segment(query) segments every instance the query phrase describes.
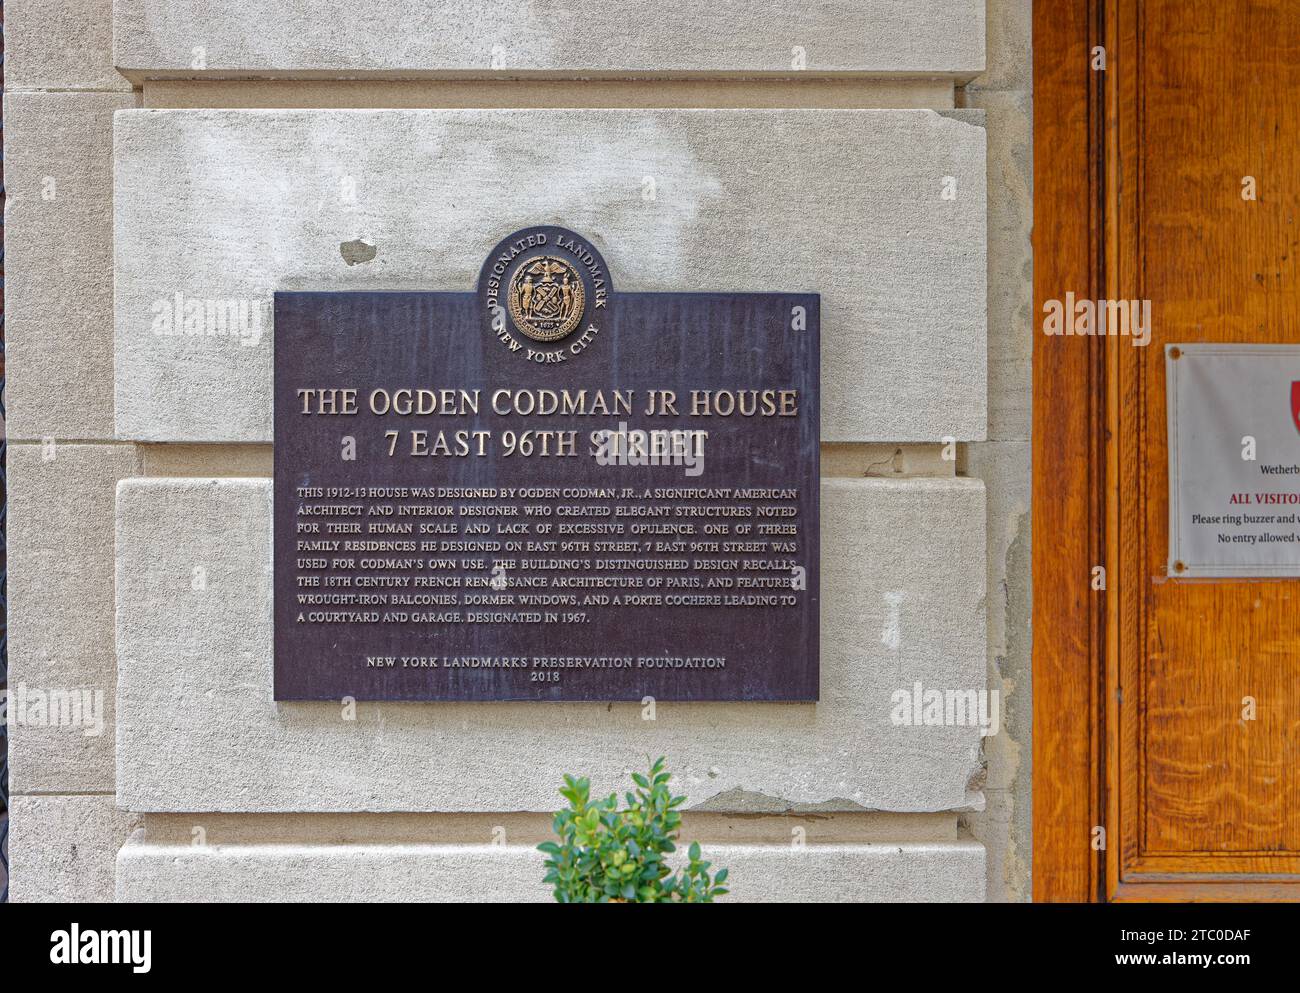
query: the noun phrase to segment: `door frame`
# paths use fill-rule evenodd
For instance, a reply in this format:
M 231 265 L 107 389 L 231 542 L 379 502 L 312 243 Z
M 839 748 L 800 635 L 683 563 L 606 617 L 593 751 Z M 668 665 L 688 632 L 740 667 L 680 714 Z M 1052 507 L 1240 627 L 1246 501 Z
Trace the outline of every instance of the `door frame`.
M 1071 336 L 1049 338 L 1039 331 L 1044 304 L 1071 289 L 1079 298 L 1096 299 L 1105 283 L 1105 96 L 1105 73 L 1090 69 L 1090 53 L 1104 42 L 1105 0 L 1035 0 L 1033 7 L 1033 173 L 1034 177 L 1032 361 L 1032 657 L 1033 701 L 1032 740 L 1033 900 L 1089 902 L 1105 899 L 1105 852 L 1096 843 L 1096 828 L 1105 827 L 1104 734 L 1105 595 L 1092 589 L 1092 569 L 1105 562 L 1105 339 Z
M 1119 416 L 1119 338 L 1041 335 L 1037 325 L 1045 303 L 1073 290 L 1077 299 L 1126 298 L 1125 285 L 1134 285 L 1138 218 L 1136 195 L 1121 197 L 1124 162 L 1133 162 L 1140 142 L 1140 65 L 1125 67 L 1124 55 L 1139 49 L 1142 0 L 1033 0 L 1033 82 L 1034 228 L 1032 475 L 1033 897 L 1035 901 L 1101 902 L 1105 901 L 1300 900 L 1300 880 L 1171 878 L 1127 883 L 1122 875 L 1119 689 L 1123 686 L 1117 604 L 1138 592 L 1123 589 L 1119 544 L 1118 495 L 1107 482 L 1119 478 L 1119 449 L 1108 428 Z M 1092 69 L 1092 56 L 1100 46 L 1105 49 L 1106 71 Z M 1094 583 L 1098 565 L 1109 582 Z

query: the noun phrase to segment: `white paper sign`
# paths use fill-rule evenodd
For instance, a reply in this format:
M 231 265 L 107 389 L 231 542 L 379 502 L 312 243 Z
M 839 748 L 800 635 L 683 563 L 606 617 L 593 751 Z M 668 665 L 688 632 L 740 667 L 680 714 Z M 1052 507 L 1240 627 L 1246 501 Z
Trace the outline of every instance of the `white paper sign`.
M 1166 346 L 1169 470 L 1169 575 L 1175 577 L 1300 577 L 1300 345 L 1180 344 Z

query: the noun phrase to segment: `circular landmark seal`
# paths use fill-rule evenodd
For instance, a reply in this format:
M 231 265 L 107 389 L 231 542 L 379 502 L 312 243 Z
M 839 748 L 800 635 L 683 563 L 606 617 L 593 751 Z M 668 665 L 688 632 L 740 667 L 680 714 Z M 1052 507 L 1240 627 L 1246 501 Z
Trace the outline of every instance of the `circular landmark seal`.
M 603 259 L 587 240 L 569 229 L 553 226 L 536 226 L 515 232 L 497 244 L 481 270 L 477 292 L 486 328 L 504 347 L 528 360 L 543 364 L 565 361 L 582 353 L 596 341 L 606 323 L 611 293 L 610 277 Z
M 516 268 L 508 288 L 508 308 L 517 330 L 535 340 L 549 342 L 559 340 L 572 332 L 583 316 L 585 293 L 582 280 L 576 268 L 566 260 L 550 255 L 533 258 Z

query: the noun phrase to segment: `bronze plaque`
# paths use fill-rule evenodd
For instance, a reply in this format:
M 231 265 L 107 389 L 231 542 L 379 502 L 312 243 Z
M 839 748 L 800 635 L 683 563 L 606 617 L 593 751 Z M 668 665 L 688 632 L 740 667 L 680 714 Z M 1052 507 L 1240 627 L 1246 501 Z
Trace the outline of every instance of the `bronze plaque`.
M 808 293 L 619 293 L 591 241 L 566 229 L 542 225 L 505 238 L 486 260 L 475 292 L 277 292 L 275 301 L 274 698 L 289 700 L 811 701 L 818 698 L 819 574 L 819 296 Z

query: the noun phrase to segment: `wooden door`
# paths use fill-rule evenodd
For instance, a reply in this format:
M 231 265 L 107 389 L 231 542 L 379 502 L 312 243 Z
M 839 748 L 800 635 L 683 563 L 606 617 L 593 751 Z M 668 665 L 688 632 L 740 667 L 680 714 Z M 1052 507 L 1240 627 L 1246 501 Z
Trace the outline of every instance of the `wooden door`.
M 1035 729 L 1045 736 L 1035 743 L 1035 894 L 1038 899 L 1181 900 L 1300 900 L 1300 580 L 1180 579 L 1166 576 L 1169 535 L 1164 345 L 1182 342 L 1300 343 L 1300 4 L 1293 0 L 1228 0 L 1200 5 L 1173 0 L 1113 0 L 1037 5 L 1035 59 L 1087 47 L 1085 74 L 1036 64 L 1036 125 L 1058 100 L 1055 128 L 1077 146 L 1073 179 L 1043 174 L 1069 166 L 1063 149 L 1044 149 L 1036 179 L 1036 300 L 1065 294 L 1152 303 L 1152 336 L 1145 348 L 1119 337 L 1035 341 Z M 1043 525 L 1076 529 L 1056 559 Z M 1099 562 L 1106 566 L 1104 589 L 1074 590 Z M 1047 230 L 1063 236 L 1063 257 L 1044 262 Z M 1074 614 L 1046 623 L 1041 645 L 1038 618 L 1073 603 Z M 1071 505 L 1051 507 L 1051 487 Z M 1105 70 L 1092 68 L 1104 47 Z

